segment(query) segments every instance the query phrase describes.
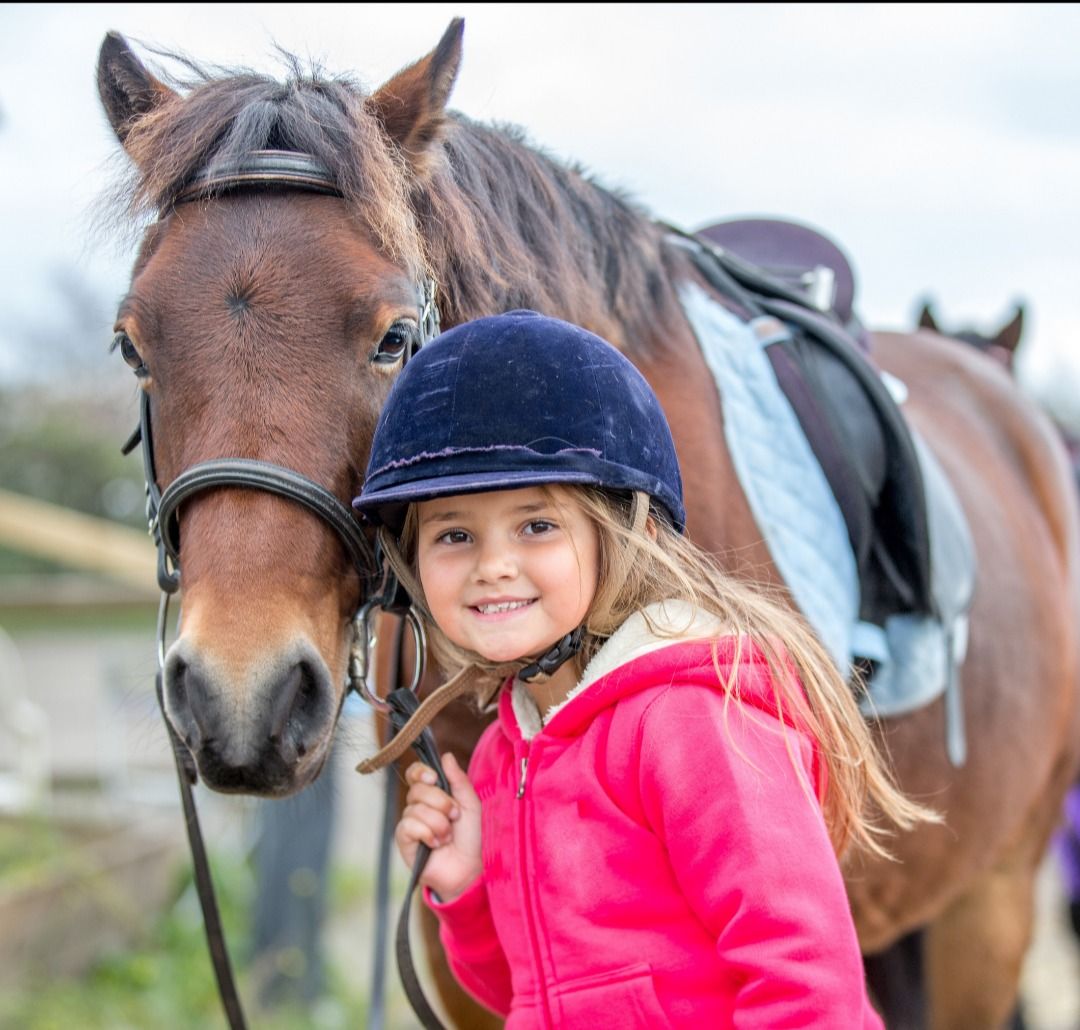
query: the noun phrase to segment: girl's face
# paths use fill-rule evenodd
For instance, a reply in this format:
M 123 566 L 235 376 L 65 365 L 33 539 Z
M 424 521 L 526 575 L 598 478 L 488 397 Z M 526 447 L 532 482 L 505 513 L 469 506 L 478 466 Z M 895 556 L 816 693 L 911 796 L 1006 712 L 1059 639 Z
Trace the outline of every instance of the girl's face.
M 597 591 L 600 541 L 595 527 L 565 488 L 529 488 L 447 497 L 418 503 L 418 572 L 432 616 L 450 641 L 495 662 L 538 657 L 582 622 Z

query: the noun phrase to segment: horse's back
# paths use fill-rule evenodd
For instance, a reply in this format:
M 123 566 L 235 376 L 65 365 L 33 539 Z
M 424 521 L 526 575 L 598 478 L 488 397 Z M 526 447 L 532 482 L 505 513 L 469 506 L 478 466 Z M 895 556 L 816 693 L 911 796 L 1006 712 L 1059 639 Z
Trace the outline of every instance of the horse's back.
M 1014 378 L 996 362 L 958 342 L 932 333 L 875 333 L 874 360 L 904 383 L 910 393 L 903 407 L 911 425 L 926 438 L 934 452 L 945 465 L 962 496 L 976 488 L 993 493 L 1003 515 L 1027 514 L 1046 527 L 1064 569 L 1075 568 L 1080 560 L 1080 522 L 1077 517 L 1077 495 L 1073 486 L 1067 453 L 1050 419 L 1019 389 Z M 982 511 L 967 513 L 974 524 L 984 521 Z
M 885 334 L 874 337 L 874 358 L 909 389 L 903 410 L 949 475 L 970 524 L 978 565 L 967 656 L 960 676 L 969 753 L 964 767 L 952 768 L 945 753 L 943 702 L 900 718 L 883 720 L 880 729 L 902 787 L 946 816 L 943 826 L 928 826 L 897 839 L 893 850 L 901 863 L 878 870 L 891 886 L 883 893 L 877 877 L 873 896 L 852 881 L 853 902 L 864 942 L 872 951 L 893 936 L 892 918 L 902 912 L 906 930 L 916 926 L 962 884 L 996 867 L 1037 863 L 1059 809 L 1061 795 L 1077 768 L 1080 744 L 1077 635 L 1080 630 L 1080 522 L 1065 451 L 1049 423 L 998 364 L 962 345 L 933 334 Z

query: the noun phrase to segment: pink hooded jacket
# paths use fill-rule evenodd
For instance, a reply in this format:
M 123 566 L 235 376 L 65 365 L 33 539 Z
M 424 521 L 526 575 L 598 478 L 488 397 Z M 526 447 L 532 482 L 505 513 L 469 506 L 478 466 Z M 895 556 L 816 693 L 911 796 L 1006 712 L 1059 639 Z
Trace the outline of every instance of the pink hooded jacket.
M 468 771 L 482 802 L 483 875 L 459 897 L 444 905 L 426 894 L 441 923 L 441 937 L 456 977 L 482 1004 L 507 1017 L 507 1027 L 636 1027 L 879 1028 L 882 1024 L 867 1000 L 860 954 L 841 875 L 813 789 L 820 797 L 823 774 L 810 738 L 778 720 L 768 667 L 758 651 L 746 647 L 738 672 L 740 699 L 727 699 L 718 680 L 710 642 L 657 639 L 640 614 L 630 618 L 598 653 L 570 698 L 551 712 L 542 728 L 535 705 L 520 683 L 502 693 L 497 721 L 484 733 Z M 727 636 L 719 642 L 719 670 L 729 675 L 735 640 Z M 807 782 L 801 783 L 792 762 L 799 761 Z

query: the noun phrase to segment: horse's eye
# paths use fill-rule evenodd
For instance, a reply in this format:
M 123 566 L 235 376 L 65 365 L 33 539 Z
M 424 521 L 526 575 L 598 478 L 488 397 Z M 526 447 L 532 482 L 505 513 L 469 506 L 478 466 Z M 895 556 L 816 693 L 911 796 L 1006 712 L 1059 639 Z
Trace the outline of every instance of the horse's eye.
M 136 376 L 142 378 L 147 376 L 149 372 L 141 356 L 128 335 L 124 331 L 120 331 L 115 334 L 110 350 L 119 349 L 123 359 L 135 372 Z
M 419 332 L 417 324 L 410 320 L 403 319 L 397 321 L 392 325 L 380 342 L 372 358 L 372 362 L 383 365 L 390 365 L 396 363 L 416 350 L 419 342 Z

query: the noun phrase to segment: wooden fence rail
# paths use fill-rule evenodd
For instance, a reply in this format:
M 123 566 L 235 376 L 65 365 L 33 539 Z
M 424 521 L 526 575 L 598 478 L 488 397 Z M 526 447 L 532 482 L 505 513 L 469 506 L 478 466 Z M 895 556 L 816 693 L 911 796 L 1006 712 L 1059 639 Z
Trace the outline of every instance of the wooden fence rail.
M 148 598 L 156 597 L 155 550 L 147 534 L 108 520 L 76 512 L 60 506 L 0 489 L 0 546 L 47 559 L 81 570 L 100 573 L 146 593 Z

